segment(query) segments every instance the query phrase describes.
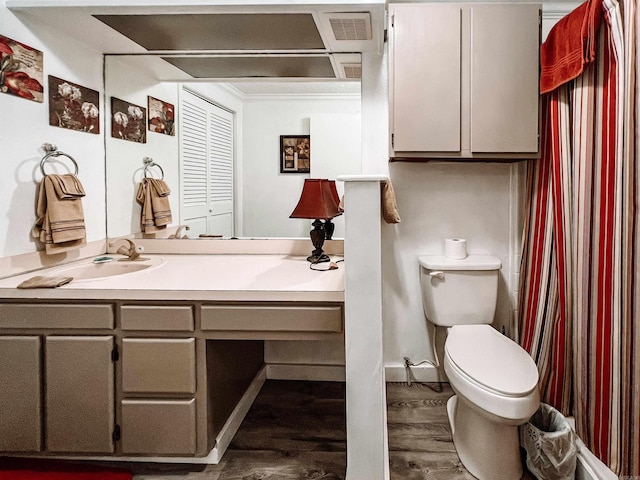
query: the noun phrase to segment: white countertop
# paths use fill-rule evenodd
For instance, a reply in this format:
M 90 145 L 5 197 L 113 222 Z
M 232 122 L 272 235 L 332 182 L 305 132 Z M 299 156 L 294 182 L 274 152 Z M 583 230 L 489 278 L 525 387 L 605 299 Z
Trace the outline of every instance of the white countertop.
M 36 275 L 55 276 L 64 273 L 56 273 L 57 267 L 40 270 L 0 280 L 0 299 L 119 300 L 158 300 L 175 301 L 179 300 L 204 301 L 279 301 L 344 302 L 344 263 L 339 263 L 339 270 L 315 271 L 310 269 L 305 257 L 286 255 L 227 255 L 223 254 L 205 255 L 153 255 L 143 254 L 144 257 L 159 257 L 165 262 L 157 268 L 101 279 L 75 281 L 57 288 L 17 289 L 17 284 Z M 115 258 L 123 258 L 118 255 L 109 255 Z M 86 259 L 77 263 L 92 262 Z

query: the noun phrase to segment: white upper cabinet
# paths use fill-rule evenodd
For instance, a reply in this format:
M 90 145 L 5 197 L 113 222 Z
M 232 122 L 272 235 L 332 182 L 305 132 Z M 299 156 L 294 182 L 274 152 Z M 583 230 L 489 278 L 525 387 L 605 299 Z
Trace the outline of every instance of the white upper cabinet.
M 390 5 L 390 142 L 392 159 L 431 158 L 458 158 L 503 159 L 536 158 L 538 154 L 539 117 L 538 110 L 538 80 L 541 6 L 537 4 L 495 4 L 404 3 Z

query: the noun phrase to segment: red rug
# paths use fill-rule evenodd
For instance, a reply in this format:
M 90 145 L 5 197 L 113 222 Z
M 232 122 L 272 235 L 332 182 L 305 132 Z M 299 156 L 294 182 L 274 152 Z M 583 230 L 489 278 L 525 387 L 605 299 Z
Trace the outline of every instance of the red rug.
M 66 462 L 60 461 L 22 458 L 18 459 L 14 458 L 0 458 L 0 480 L 132 480 L 132 472 L 122 469 L 91 465 L 81 462 Z

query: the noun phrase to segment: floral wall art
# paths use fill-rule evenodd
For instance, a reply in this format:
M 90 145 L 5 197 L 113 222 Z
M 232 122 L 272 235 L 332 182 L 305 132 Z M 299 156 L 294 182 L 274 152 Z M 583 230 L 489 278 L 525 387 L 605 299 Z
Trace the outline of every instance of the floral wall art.
M 38 50 L 4 36 L 0 35 L 0 91 L 6 93 L 42 103 L 44 101 L 43 88 L 43 53 Z
M 146 137 L 147 115 L 146 108 L 135 105 L 115 97 L 111 97 L 112 128 L 111 135 L 112 137 L 139 143 L 146 143 Z
M 175 107 L 171 104 L 150 96 L 148 96 L 148 108 L 149 114 L 148 127 L 149 131 L 174 136 L 175 134 Z
M 100 134 L 99 92 L 53 76 L 48 75 L 49 93 L 49 125 L 96 134 Z

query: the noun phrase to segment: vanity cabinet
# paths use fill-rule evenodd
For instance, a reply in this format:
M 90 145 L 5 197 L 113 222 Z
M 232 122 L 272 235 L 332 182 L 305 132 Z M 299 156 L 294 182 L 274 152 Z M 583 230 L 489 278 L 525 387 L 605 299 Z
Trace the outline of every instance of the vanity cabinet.
M 539 149 L 538 76 L 541 8 L 539 4 L 496 4 L 401 3 L 389 5 L 391 23 L 389 52 L 390 100 L 390 159 L 450 158 L 511 159 L 537 157 Z
M 121 453 L 126 454 L 169 455 L 196 455 L 197 449 L 196 406 L 197 381 L 196 376 L 196 339 L 192 337 L 182 338 L 164 338 L 153 336 L 161 332 L 192 332 L 194 328 L 193 306 L 132 305 L 124 305 L 120 308 L 121 324 L 123 332 L 121 364 L 122 369 L 121 432 Z M 147 332 L 152 337 L 141 337 L 139 332 Z M 131 338 L 126 331 L 136 331 Z
M 112 435 L 114 424 L 114 371 L 111 359 L 113 344 L 113 336 L 2 335 L 0 339 L 0 412 L 0 451 L 23 452 L 110 453 L 114 452 Z M 44 398 L 44 410 L 40 398 Z M 40 367 L 44 363 L 44 373 Z
M 46 304 L 0 303 L 0 386 L 0 451 L 24 452 L 97 453 L 112 453 L 114 449 L 112 436 L 114 427 L 114 369 L 112 359 L 114 340 L 111 329 L 114 325 L 113 306 L 108 304 Z

